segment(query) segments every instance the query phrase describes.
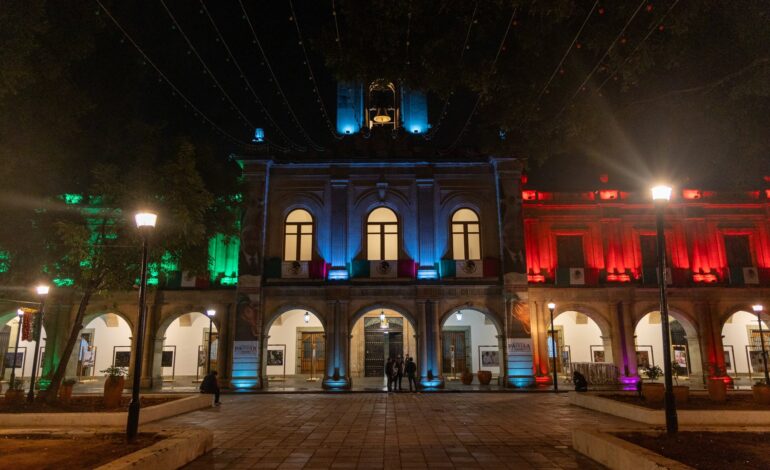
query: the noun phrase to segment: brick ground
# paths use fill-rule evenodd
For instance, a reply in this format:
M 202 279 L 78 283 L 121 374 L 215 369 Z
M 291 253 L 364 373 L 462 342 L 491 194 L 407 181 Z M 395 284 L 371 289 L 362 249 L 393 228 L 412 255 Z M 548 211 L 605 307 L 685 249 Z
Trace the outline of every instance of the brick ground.
M 188 465 L 189 469 L 250 468 L 537 468 L 602 468 L 597 464 L 571 450 L 571 429 L 578 427 L 638 427 L 629 421 L 569 406 L 565 394 L 558 395 L 538 393 L 435 394 L 404 394 L 306 394 L 225 396 L 221 407 L 192 413 L 164 421 L 163 425 L 201 425 L 215 431 L 215 450 Z

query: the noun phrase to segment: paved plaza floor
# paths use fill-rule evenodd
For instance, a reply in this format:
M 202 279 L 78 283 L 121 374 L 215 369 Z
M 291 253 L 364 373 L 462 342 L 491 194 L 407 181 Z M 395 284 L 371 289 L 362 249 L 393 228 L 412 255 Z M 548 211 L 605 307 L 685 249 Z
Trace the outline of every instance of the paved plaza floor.
M 571 468 L 589 469 L 603 467 L 571 450 L 571 430 L 575 428 L 600 428 L 605 426 L 635 428 L 640 425 L 622 419 L 570 406 L 566 394 L 534 393 L 477 393 L 447 394 L 431 393 L 409 394 L 348 393 L 344 394 L 285 394 L 223 395 L 223 406 L 191 413 L 161 422 L 163 426 L 204 426 L 215 432 L 214 450 L 190 464 L 189 469 L 252 468 L 486 468 L 546 469 Z

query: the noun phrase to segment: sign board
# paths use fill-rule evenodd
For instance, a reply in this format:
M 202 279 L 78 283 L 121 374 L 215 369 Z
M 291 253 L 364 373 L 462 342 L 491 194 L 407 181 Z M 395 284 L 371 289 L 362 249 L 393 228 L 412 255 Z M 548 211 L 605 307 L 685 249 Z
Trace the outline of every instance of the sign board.
M 532 342 L 531 338 L 507 338 L 506 344 L 507 360 L 507 373 L 509 383 L 514 386 L 527 386 L 532 383 L 533 363 Z
M 240 378 L 252 378 L 258 376 L 259 366 L 259 341 L 234 341 L 233 346 L 233 379 L 236 380 Z

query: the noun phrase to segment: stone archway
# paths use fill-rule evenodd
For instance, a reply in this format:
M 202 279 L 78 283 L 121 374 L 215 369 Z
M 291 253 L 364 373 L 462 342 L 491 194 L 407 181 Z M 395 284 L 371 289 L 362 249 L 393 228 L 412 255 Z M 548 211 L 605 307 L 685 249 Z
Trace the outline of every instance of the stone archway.
M 3 358 L 0 361 L 2 366 L 0 379 L 5 380 L 9 380 L 12 369 L 16 378 L 21 379 L 30 376 L 35 353 L 37 350 L 38 356 L 38 367 L 37 376 L 42 378 L 42 373 L 44 361 L 42 359 L 45 352 L 47 335 L 45 326 L 42 326 L 40 344 L 35 343 L 34 338 L 27 340 L 19 338 L 18 347 L 18 351 L 16 348 L 16 339 L 20 332 L 19 327 L 23 327 L 23 320 L 13 311 L 0 316 L 0 350 L 3 354 Z M 8 356 L 12 357 L 14 352 L 18 353 L 20 359 L 18 368 L 12 368 L 13 361 L 9 360 L 7 364 L 5 360 Z
M 763 378 L 764 372 L 764 363 L 762 359 L 762 345 L 760 341 L 758 316 L 748 306 L 742 308 L 730 309 L 731 313 L 726 314 L 721 323 L 721 335 L 726 374 L 733 378 L 736 385 L 751 385 L 757 378 Z M 762 337 L 764 341 L 765 350 L 770 350 L 770 315 L 764 311 L 759 316 L 762 323 Z
M 674 309 L 669 309 L 669 319 L 672 350 L 671 355 L 672 362 L 677 362 L 680 377 L 685 379 L 689 378 L 691 385 L 700 384 L 703 378 L 703 369 L 702 356 L 697 326 L 686 314 Z M 648 365 L 656 365 L 664 369 L 662 329 L 660 323 L 660 313 L 657 309 L 645 313 L 638 318 L 634 326 L 634 341 L 637 359 L 637 366 L 640 376 L 643 376 L 643 370 Z
M 102 311 L 85 314 L 81 329 L 78 335 L 78 341 L 73 348 L 72 354 L 68 360 L 67 369 L 67 377 L 78 377 L 81 382 L 93 382 L 104 375 L 101 371 L 113 366 L 129 369 L 134 348 L 133 339 L 134 326 L 128 317 L 121 312 L 117 311 L 106 312 Z
M 553 349 L 556 349 L 557 367 L 561 376 L 569 378 L 573 370 L 572 363 L 613 363 L 613 352 L 609 326 L 604 318 L 589 310 L 578 307 L 563 309 L 554 316 L 554 324 L 556 343 L 552 340 L 548 341 L 549 368 L 553 365 Z
M 261 371 L 266 387 L 292 389 L 320 388 L 324 378 L 327 358 L 326 329 L 323 317 L 313 309 L 301 307 L 285 306 L 274 311 L 263 328 L 266 333 L 262 352 Z
M 210 362 L 210 370 L 217 370 L 218 354 L 219 320 L 216 315 L 211 319 L 202 311 L 188 311 L 184 312 L 176 312 L 165 317 L 155 331 L 152 353 L 152 369 L 153 387 L 158 388 L 165 387 L 179 389 L 195 389 L 196 383 L 202 379 Z M 209 346 L 209 327 L 211 327 L 211 346 Z
M 476 376 L 479 371 L 487 371 L 491 373 L 493 384 L 504 385 L 506 373 L 505 342 L 502 326 L 498 318 L 485 308 L 468 305 L 463 305 L 451 309 L 443 314 L 439 321 L 441 331 L 440 340 L 441 372 L 447 382 L 447 388 L 456 385 L 459 376 L 465 369 Z M 479 383 L 479 379 L 474 377 L 474 382 Z

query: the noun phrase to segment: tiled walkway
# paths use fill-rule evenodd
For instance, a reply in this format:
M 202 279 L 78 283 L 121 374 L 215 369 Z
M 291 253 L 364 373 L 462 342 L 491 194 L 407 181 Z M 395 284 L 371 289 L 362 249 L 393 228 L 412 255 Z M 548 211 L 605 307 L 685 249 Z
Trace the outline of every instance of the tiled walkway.
M 570 406 L 566 394 L 401 394 L 334 394 L 238 395 L 224 396 L 222 407 L 192 413 L 164 421 L 163 425 L 201 425 L 215 431 L 215 450 L 190 464 L 188 468 L 434 468 L 601 468 L 597 464 L 579 455 L 570 448 L 570 430 L 576 427 L 635 427 L 631 422 Z

